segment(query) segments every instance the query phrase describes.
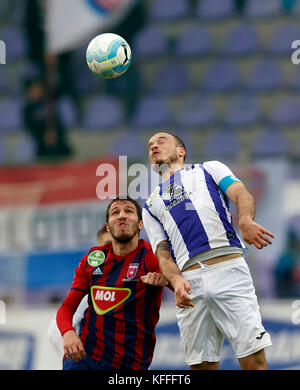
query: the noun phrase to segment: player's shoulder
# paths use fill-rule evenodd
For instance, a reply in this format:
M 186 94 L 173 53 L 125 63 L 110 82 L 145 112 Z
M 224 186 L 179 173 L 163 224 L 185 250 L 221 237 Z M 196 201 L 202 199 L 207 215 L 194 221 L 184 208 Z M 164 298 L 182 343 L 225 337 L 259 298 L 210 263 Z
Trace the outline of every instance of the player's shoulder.
M 143 208 L 146 208 L 147 209 L 149 205 L 151 205 L 155 199 L 159 196 L 160 190 L 160 185 L 158 185 L 158 187 L 157 185 L 153 191 L 152 191 L 147 200 L 145 203 Z
M 87 264 L 92 265 L 93 268 L 96 264 L 101 264 L 106 258 L 109 252 L 109 250 L 112 244 L 110 242 L 110 244 L 100 246 L 98 245 L 96 246 L 92 246 L 86 253 L 81 260 L 81 263 L 83 266 Z
M 153 258 L 156 259 L 156 257 L 152 249 L 152 245 L 143 239 L 139 239 L 139 244 L 140 246 L 145 248 L 146 249 L 146 253 L 145 255 L 146 259 L 148 259 L 152 260 Z
M 151 251 L 153 254 L 152 249 L 151 245 L 148 242 L 143 239 L 139 239 L 138 242 L 140 247 L 143 247 L 147 249 L 147 251 Z
M 139 245 L 145 248 L 146 249 L 145 258 L 146 264 L 153 266 L 156 266 L 158 263 L 157 257 L 155 255 L 150 244 L 146 241 L 143 239 L 139 239 Z
M 203 167 L 208 167 L 206 166 L 214 167 L 218 167 L 226 165 L 222 162 L 218 160 L 207 160 L 209 161 L 205 161 L 202 163 Z
M 109 250 L 112 244 L 110 243 L 105 245 L 99 246 L 99 245 L 91 247 L 87 252 L 83 258 L 83 260 L 88 261 L 88 259 L 106 256 L 106 254 Z

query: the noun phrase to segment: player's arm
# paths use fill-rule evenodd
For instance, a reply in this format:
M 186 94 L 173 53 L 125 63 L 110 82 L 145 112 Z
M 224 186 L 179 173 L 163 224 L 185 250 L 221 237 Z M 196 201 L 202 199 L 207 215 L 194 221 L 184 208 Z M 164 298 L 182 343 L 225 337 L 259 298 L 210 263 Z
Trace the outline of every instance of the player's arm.
M 187 305 L 192 306 L 191 300 L 186 293 L 190 293 L 190 287 L 188 282 L 182 277 L 179 269 L 173 259 L 170 250 L 166 234 L 159 220 L 152 213 L 147 203 L 146 203 L 143 209 L 143 223 L 152 247 L 153 252 L 157 257 L 159 263 L 159 267 L 164 277 L 170 282 L 175 294 L 176 303 L 179 307 L 183 307 Z
M 171 254 L 169 245 L 168 241 L 163 241 L 158 244 L 156 251 L 156 255 L 158 259 L 160 268 L 162 273 L 165 277 L 170 283 L 174 290 L 175 295 L 176 305 L 181 308 L 188 306 L 194 307 L 191 298 L 188 294 L 191 294 L 190 286 L 188 281 L 183 278 L 177 265 L 174 261 Z
M 236 204 L 238 213 L 238 221 L 241 231 L 243 240 L 248 244 L 253 244 L 257 249 L 261 249 L 269 244 L 273 244 L 269 237 L 275 238 L 273 234 L 258 224 L 253 220 L 255 215 L 255 206 L 253 197 L 248 191 L 243 183 L 236 177 L 228 166 L 218 161 L 210 161 L 203 164 L 204 168 L 211 174 L 214 180 L 218 185 L 223 193 L 226 194 L 231 201 Z
M 72 324 L 73 316 L 82 298 L 86 294 L 82 292 L 74 290 L 70 290 L 66 298 L 57 313 L 56 319 L 58 327 L 61 333 L 63 341 L 63 349 L 65 357 L 69 360 L 73 359 L 77 361 L 85 357 L 85 353 L 83 345 Z
M 61 333 L 63 340 L 63 347 L 65 356 L 69 361 L 72 358 L 77 361 L 85 357 L 85 353 L 83 345 L 72 324 L 74 314 L 83 297 L 86 295 L 88 287 L 88 281 L 85 272 L 86 257 L 84 257 L 76 269 L 73 282 L 72 287 L 57 313 L 56 319 L 57 325 Z
M 254 200 L 252 196 L 248 191 L 242 182 L 235 182 L 227 187 L 226 194 L 231 201 L 236 204 L 238 213 L 238 221 L 241 231 L 243 240 L 248 244 L 253 244 L 257 249 L 261 249 L 269 244 L 273 244 L 269 237 L 275 238 L 274 234 L 270 232 L 260 225 L 253 220 L 255 215 L 255 205 Z

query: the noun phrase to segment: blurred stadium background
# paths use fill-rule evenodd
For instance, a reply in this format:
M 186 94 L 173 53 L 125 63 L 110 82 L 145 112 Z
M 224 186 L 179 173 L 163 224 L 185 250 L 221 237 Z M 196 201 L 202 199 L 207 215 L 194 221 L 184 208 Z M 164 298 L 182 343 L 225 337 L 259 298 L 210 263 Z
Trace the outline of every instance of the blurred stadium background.
M 119 155 L 128 156 L 128 165 L 139 162 L 147 166 L 146 143 L 150 135 L 159 130 L 169 130 L 182 137 L 188 148 L 188 163 L 217 159 L 229 164 L 254 195 L 257 206 L 256 220 L 277 235 L 272 246 L 260 251 L 250 248 L 247 258 L 262 309 L 263 319 L 273 338 L 273 346 L 267 353 L 270 369 L 300 369 L 300 343 L 300 66 L 292 63 L 292 42 L 300 38 L 300 2 L 296 0 L 87 0 L 0 0 L 0 40 L 5 43 L 6 58 L 1 57 L 0 74 L 0 369 L 61 369 L 59 358 L 47 337 L 47 329 L 68 289 L 76 266 L 87 249 L 96 243 L 96 233 L 104 221 L 105 202 L 96 197 L 96 187 L 100 179 L 95 173 L 99 164 L 108 162 L 117 168 Z M 85 51 L 90 39 L 100 32 L 116 32 L 128 41 L 132 48 L 133 60 L 128 72 L 118 79 L 106 81 L 91 73 L 85 62 Z M 166 291 L 157 332 L 158 340 L 152 369 L 186 369 L 174 314 L 173 296 Z M 238 369 L 231 347 L 225 341 L 221 368 Z M 85 7 L 86 18 L 77 15 Z

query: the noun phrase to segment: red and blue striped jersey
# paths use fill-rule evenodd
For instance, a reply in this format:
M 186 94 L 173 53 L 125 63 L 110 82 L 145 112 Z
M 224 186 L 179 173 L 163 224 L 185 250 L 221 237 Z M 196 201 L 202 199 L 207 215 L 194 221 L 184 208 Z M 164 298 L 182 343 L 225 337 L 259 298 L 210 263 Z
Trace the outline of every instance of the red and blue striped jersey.
M 57 313 L 57 325 L 62 335 L 68 330 L 72 329 L 72 317 L 84 295 L 88 293 L 88 305 L 81 323 L 80 336 L 86 351 L 93 359 L 104 362 L 106 366 L 119 369 L 147 369 L 152 360 L 156 340 L 155 333 L 155 327 L 158 321 L 163 288 L 144 284 L 139 278 L 149 272 L 160 272 L 157 258 L 153 253 L 150 245 L 141 238 L 135 250 L 124 256 L 119 256 L 113 253 L 111 244 L 104 246 L 91 248 L 87 254 L 83 257 L 76 269 L 71 289 Z

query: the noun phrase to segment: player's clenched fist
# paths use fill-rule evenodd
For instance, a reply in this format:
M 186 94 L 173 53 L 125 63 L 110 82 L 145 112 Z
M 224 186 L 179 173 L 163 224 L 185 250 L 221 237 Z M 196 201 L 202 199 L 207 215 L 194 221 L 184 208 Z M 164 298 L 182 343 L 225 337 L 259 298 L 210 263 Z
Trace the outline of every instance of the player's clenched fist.
M 63 336 L 64 355 L 70 361 L 71 361 L 71 357 L 74 361 L 78 361 L 86 357 L 86 354 L 82 343 L 79 337 L 74 330 L 68 330 Z

